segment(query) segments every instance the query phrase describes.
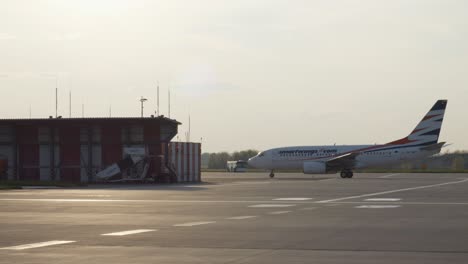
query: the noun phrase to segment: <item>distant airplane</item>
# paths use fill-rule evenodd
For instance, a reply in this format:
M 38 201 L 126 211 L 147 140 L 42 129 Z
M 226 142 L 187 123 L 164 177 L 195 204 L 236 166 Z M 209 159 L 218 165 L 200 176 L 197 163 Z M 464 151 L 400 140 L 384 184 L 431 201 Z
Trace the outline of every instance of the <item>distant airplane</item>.
M 306 146 L 289 147 L 277 148 L 264 151 L 253 157 L 248 160 L 248 164 L 254 168 L 270 170 L 270 177 L 273 178 L 275 170 L 302 169 L 305 174 L 314 174 L 335 173 L 340 172 L 341 178 L 353 178 L 353 169 L 360 169 L 400 163 L 404 161 L 415 160 L 431 156 L 435 154 L 439 153 L 445 142 L 438 143 L 439 136 L 444 115 L 447 104 L 447 100 L 438 100 L 416 127 L 407 137 L 381 145 Z

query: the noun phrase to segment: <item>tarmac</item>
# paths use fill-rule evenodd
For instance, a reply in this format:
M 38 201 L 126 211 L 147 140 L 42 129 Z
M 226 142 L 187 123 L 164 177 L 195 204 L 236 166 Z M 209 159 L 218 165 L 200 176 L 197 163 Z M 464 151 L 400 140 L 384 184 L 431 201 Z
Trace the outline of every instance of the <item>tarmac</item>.
M 148 184 L 136 184 L 92 185 L 85 188 L 4 190 L 0 192 L 0 263 L 261 263 L 468 263 L 468 174 L 355 174 L 354 179 L 342 179 L 335 175 L 312 175 L 277 173 L 275 179 L 270 179 L 267 173 L 203 173 L 203 184 L 152 185 Z

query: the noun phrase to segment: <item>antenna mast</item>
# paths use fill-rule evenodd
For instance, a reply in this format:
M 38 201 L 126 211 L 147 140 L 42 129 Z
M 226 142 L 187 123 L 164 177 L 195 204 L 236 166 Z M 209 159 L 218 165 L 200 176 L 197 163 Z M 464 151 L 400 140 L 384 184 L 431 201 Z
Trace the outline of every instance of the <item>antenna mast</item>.
M 141 103 L 141 116 L 143 119 L 144 115 L 144 111 L 143 113 L 144 107 L 144 102 L 148 100 L 142 96 L 141 97 L 140 101 Z
M 159 93 L 159 80 L 157 83 L 157 107 L 156 116 L 160 116 L 160 110 L 159 108 L 160 106 L 159 101 L 160 103 L 159 98 L 160 100 Z
M 73 117 L 72 116 L 72 112 L 71 114 L 72 110 L 72 93 L 70 89 L 69 96 L 69 118 Z
M 170 119 L 171 115 L 171 102 L 170 93 L 170 89 L 169 87 L 168 94 L 168 116 Z
M 56 99 L 55 97 L 56 101 L 55 99 L 56 103 L 55 107 L 56 119 L 58 116 L 58 76 L 56 76 L 56 91 L 55 95 Z

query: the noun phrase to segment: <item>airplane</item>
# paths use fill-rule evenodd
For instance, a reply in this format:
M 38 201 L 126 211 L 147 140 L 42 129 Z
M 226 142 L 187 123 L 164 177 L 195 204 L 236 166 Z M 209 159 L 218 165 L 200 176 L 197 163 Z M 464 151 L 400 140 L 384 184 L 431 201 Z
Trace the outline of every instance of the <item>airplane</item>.
M 402 162 L 421 159 L 439 153 L 446 142 L 438 142 L 440 132 L 447 104 L 447 100 L 438 100 L 410 134 L 406 137 L 384 144 L 376 145 L 304 146 L 286 147 L 270 149 L 259 153 L 248 160 L 248 164 L 253 168 L 269 170 L 271 179 L 275 176 L 274 170 L 297 170 L 302 169 L 304 174 L 319 174 L 340 173 L 341 178 L 353 178 L 353 170 L 388 165 L 397 164 Z

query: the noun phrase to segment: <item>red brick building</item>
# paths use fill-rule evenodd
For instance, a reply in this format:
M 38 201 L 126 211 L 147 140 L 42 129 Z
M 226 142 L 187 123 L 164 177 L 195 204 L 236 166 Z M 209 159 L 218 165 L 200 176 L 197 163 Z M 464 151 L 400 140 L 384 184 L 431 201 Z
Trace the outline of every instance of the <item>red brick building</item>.
M 123 158 L 123 147 L 144 147 L 151 158 L 148 175 L 157 179 L 163 170 L 163 166 L 168 163 L 169 142 L 177 134 L 179 122 L 175 120 L 163 117 L 149 117 L 147 118 L 60 118 L 38 119 L 6 119 L 0 120 L 0 160 L 5 168 L 3 178 L 18 180 L 56 180 L 76 182 L 88 182 L 95 181 L 95 173 Z

